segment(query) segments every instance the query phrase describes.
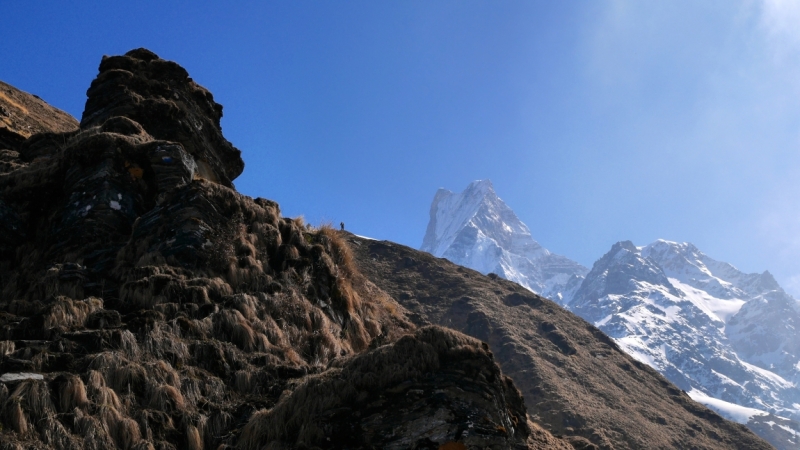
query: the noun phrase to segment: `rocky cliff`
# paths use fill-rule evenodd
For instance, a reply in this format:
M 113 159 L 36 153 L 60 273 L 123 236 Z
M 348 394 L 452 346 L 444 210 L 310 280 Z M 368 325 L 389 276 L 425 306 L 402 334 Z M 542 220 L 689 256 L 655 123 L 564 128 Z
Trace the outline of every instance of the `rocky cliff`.
M 141 48 L 122 56 L 104 57 L 91 87 L 79 129 L 70 117 L 5 84 L 0 99 L 4 118 L 0 171 L 0 447 L 5 448 L 105 449 L 302 448 L 567 448 L 568 444 L 529 421 L 522 396 L 510 379 L 502 374 L 486 344 L 453 330 L 410 322 L 407 310 L 358 271 L 347 243 L 331 228 L 315 228 L 282 215 L 276 202 L 237 194 L 231 183 L 245 168 L 239 151 L 224 138 L 220 125 L 222 107 L 178 65 Z

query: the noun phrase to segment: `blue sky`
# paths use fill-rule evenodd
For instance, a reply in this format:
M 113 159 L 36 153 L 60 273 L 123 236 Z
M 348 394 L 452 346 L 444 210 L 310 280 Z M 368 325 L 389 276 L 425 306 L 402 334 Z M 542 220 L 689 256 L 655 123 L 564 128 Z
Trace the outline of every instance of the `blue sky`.
M 800 291 L 800 5 L 789 0 L 661 1 L 580 1 L 236 2 L 234 7 L 217 2 L 83 2 L 65 7 L 62 2 L 5 1 L 0 36 L 0 78 L 80 117 L 88 87 L 103 54 L 119 54 L 142 45 L 182 65 L 224 105 L 223 132 L 242 152 L 247 167 L 235 185 L 245 194 L 277 199 L 286 215 L 304 215 L 311 223 L 344 221 L 352 232 L 419 247 L 426 227 L 430 203 L 437 187 L 460 191 L 471 181 L 487 177 L 544 246 L 589 266 L 619 240 L 629 239 L 642 246 L 658 238 L 692 242 L 711 256 L 750 272 L 768 269 L 795 295 Z

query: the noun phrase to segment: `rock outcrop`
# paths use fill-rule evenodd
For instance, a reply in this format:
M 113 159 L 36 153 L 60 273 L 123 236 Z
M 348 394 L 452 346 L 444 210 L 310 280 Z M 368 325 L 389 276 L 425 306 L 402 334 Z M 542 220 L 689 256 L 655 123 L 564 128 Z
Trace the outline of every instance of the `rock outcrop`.
M 223 137 L 220 126 L 222 106 L 214 102 L 212 94 L 191 79 L 185 69 L 173 62 L 162 60 L 148 50 L 140 49 L 129 52 L 126 56 L 104 57 L 99 68 L 100 73 L 92 83 L 87 93 L 88 98 L 81 122 L 81 128 L 102 125 L 109 117 L 125 117 L 139 124 L 155 139 L 180 143 L 185 151 L 193 157 L 197 176 L 231 187 L 231 183 L 245 168 L 238 149 Z
M 394 449 L 429 448 L 433 449 L 498 448 L 571 448 L 566 443 L 555 438 L 529 422 L 521 395 L 511 380 L 501 374 L 486 344 L 452 330 L 429 326 L 388 345 L 343 362 L 342 366 L 310 378 L 270 410 L 257 413 L 242 432 L 243 449 L 258 450 L 264 442 L 271 442 L 272 448 L 318 447 Z
M 490 352 L 476 340 L 443 328 L 417 328 L 406 318 L 406 310 L 359 272 L 346 242 L 332 228 L 315 228 L 281 215 L 276 202 L 237 194 L 231 183 L 245 167 L 238 150 L 223 137 L 220 125 L 222 107 L 179 66 L 140 48 L 125 55 L 103 58 L 97 79 L 92 83 L 80 128 L 58 113 L 25 119 L 40 123 L 39 133 L 6 142 L 0 181 L 0 441 L 2 448 L 123 449 L 220 448 L 472 448 L 565 448 L 566 443 L 529 422 L 521 395 L 500 372 Z

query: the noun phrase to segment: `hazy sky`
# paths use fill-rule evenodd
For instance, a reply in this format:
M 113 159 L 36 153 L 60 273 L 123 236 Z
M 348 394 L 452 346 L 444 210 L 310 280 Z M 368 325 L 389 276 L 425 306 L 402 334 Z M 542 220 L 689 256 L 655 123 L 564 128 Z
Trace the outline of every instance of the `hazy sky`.
M 225 106 L 223 126 L 226 137 L 242 150 L 247 168 L 235 184 L 242 193 L 278 200 L 285 215 L 304 215 L 311 223 L 344 221 L 352 232 L 420 247 L 431 202 L 437 187 L 460 191 L 473 179 L 491 178 L 499 195 L 520 215 L 541 245 L 589 266 L 617 241 L 628 239 L 641 246 L 658 238 L 692 242 L 707 254 L 750 272 L 769 269 L 792 294 L 800 292 L 800 2 L 789 0 L 621 1 L 395 1 L 235 2 L 235 8 L 216 2 L 82 2 L 65 7 L 62 2 L 3 0 L 0 33 L 0 78 L 80 118 L 87 89 L 103 54 L 120 54 L 142 45 L 182 65 Z

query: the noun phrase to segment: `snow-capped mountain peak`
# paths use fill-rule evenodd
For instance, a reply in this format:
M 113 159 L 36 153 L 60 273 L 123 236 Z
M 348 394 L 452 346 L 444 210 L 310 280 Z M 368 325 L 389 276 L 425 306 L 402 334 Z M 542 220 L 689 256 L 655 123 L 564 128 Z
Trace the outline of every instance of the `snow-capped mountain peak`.
M 431 206 L 429 224 L 421 249 L 441 257 L 454 243 L 465 226 L 477 228 L 487 237 L 499 243 L 503 247 L 513 247 L 529 256 L 538 257 L 547 253 L 531 236 L 530 230 L 502 200 L 498 197 L 490 180 L 477 180 L 470 183 L 463 192 L 457 193 L 441 188 L 437 191 Z
M 800 377 L 800 317 L 798 303 L 781 289 L 767 271 L 761 274 L 745 274 L 729 264 L 712 259 L 691 244 L 659 240 L 643 247 L 636 247 L 629 241 L 618 242 L 595 263 L 571 300 L 561 304 L 608 333 L 628 353 L 657 369 L 674 383 L 695 394 L 796 419 L 800 418 L 800 392 L 797 387 Z
M 452 243 L 459 229 L 463 227 L 476 213 L 489 194 L 496 196 L 490 180 L 478 180 L 472 182 L 463 192 L 457 193 L 441 188 L 437 191 L 431 206 L 429 225 L 423 242 L 422 249 L 435 255 L 440 256 Z
M 430 220 L 420 249 L 485 273 L 492 272 L 516 282 L 538 293 L 549 296 L 558 295 L 573 276 L 581 276 L 587 272 L 586 268 L 564 257 L 553 254 L 534 240 L 529 229 L 497 195 L 490 180 L 480 180 L 470 183 L 463 192 L 455 193 L 442 188 L 437 191 L 430 209 Z

